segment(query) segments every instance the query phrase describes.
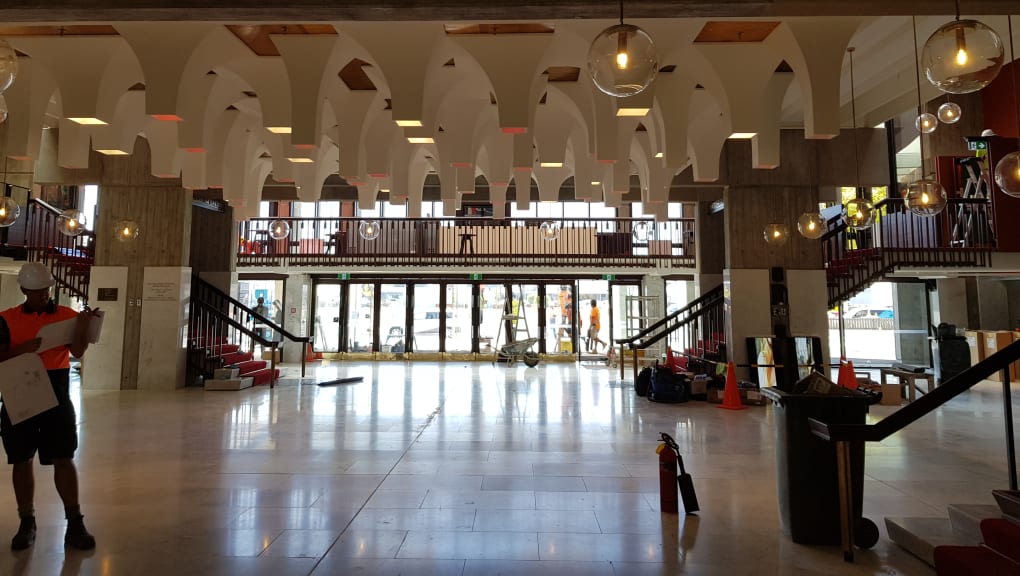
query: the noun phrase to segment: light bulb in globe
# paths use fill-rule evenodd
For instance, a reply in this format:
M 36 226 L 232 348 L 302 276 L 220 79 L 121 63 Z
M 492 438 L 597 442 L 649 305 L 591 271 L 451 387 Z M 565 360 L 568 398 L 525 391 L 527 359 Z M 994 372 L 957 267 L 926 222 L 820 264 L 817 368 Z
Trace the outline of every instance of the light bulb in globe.
M 820 213 L 814 212 L 808 212 L 801 215 L 797 223 L 798 232 L 804 237 L 810 239 L 818 239 L 825 233 L 826 225 L 825 219 Z
M 995 167 L 994 174 L 995 184 L 1006 194 L 1016 198 L 1020 198 L 1020 152 L 1013 152 L 1001 158 Z
M 921 134 L 929 134 L 935 131 L 939 122 L 936 117 L 929 113 L 922 113 L 915 121 L 915 127 Z
M 597 88 L 608 95 L 616 97 L 627 97 L 640 93 L 650 85 L 658 71 L 658 60 L 652 38 L 643 29 L 627 24 L 619 24 L 607 28 L 594 39 L 589 49 L 587 62 L 590 75 Z
M 20 207 L 11 197 L 3 197 L 0 201 L 0 227 L 7 227 L 11 225 L 16 221 L 20 214 Z
M 939 121 L 946 124 L 953 124 L 959 121 L 962 113 L 960 106 L 952 102 L 945 102 L 937 109 L 937 116 Z
M 781 246 L 785 244 L 788 238 L 788 230 L 786 225 L 774 223 L 766 226 L 764 230 L 764 238 L 766 243 L 772 246 Z
M 927 80 L 941 91 L 956 94 L 963 94 L 978 91 L 993 81 L 1001 69 L 1004 62 L 1004 52 L 1002 40 L 991 28 L 975 20 L 955 20 L 938 28 L 926 41 L 921 56 L 921 61 Z
M 130 242 L 136 239 L 140 232 L 139 225 L 135 221 L 128 219 L 117 221 L 116 228 L 117 232 L 116 237 L 117 240 L 124 243 Z
M 544 241 L 550 241 L 558 239 L 560 227 L 558 223 L 551 221 L 545 221 L 540 226 L 540 235 Z
M 941 184 L 934 180 L 928 179 L 922 179 L 910 184 L 905 194 L 906 205 L 909 211 L 920 216 L 935 216 L 944 210 L 947 204 L 947 195 Z
M 81 211 L 74 209 L 69 209 L 62 212 L 58 219 L 58 229 L 61 234 L 72 237 L 77 236 L 83 233 L 86 227 L 85 216 Z
M 854 230 L 863 230 L 869 228 L 872 224 L 874 220 L 874 206 L 870 201 L 862 197 L 856 197 L 845 204 L 843 209 L 842 218 L 846 226 Z
M 269 223 L 269 227 L 270 237 L 275 240 L 282 240 L 287 238 L 291 231 L 289 223 L 284 220 L 275 220 Z
M 375 240 L 380 235 L 380 226 L 378 221 L 374 220 L 363 220 L 359 226 L 359 235 L 366 240 Z

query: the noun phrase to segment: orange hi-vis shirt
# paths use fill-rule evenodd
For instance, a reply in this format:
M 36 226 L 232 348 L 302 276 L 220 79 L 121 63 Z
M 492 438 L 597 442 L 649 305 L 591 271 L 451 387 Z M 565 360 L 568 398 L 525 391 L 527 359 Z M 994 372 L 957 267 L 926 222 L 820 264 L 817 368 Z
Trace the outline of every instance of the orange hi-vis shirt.
M 596 330 L 600 330 L 600 311 L 597 307 L 592 307 L 590 315 L 590 323 Z
M 27 312 L 22 304 L 18 306 L 0 312 L 0 316 L 5 320 L 10 336 L 9 346 L 14 347 L 37 337 L 38 332 L 43 326 L 77 317 L 79 313 L 68 307 L 51 304 L 43 313 L 35 313 Z M 70 369 L 70 350 L 68 346 L 59 346 L 51 349 L 38 352 L 47 370 Z

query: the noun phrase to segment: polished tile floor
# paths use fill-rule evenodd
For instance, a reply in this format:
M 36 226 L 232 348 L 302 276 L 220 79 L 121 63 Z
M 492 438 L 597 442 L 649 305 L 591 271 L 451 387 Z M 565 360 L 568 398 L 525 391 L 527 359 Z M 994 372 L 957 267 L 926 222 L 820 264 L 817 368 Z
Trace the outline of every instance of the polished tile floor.
M 223 393 L 189 389 L 168 393 L 79 391 L 81 449 L 78 454 L 83 510 L 99 545 L 91 554 L 63 550 L 63 515 L 48 469 L 37 469 L 38 539 L 33 549 L 14 554 L 5 546 L 17 523 L 12 491 L 0 488 L 0 570 L 3 574 L 204 575 L 613 575 L 710 574 L 728 575 L 933 574 L 925 565 L 883 538 L 873 550 L 858 553 L 857 565 L 844 564 L 837 547 L 810 547 L 793 544 L 779 529 L 772 407 L 729 412 L 701 402 L 678 405 L 651 404 L 603 366 L 545 363 L 536 368 L 451 363 L 384 363 L 317 367 L 318 376 L 363 375 L 364 383 L 325 388 L 293 377 L 294 367 L 277 387 Z M 945 516 L 947 503 L 993 503 L 990 491 L 1006 484 L 999 385 L 987 382 L 904 432 L 868 449 L 864 513 L 879 523 L 884 515 Z M 656 444 L 660 430 L 676 436 L 696 485 L 703 512 L 694 517 L 659 513 Z M 888 414 L 892 408 L 874 406 L 871 419 Z

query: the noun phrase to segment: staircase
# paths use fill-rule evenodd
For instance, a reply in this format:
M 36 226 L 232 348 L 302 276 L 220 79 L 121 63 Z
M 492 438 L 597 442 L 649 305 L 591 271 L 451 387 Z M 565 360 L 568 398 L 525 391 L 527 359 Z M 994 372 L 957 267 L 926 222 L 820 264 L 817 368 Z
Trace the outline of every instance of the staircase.
M 946 208 L 936 216 L 920 216 L 908 211 L 902 198 L 890 198 L 877 203 L 874 208 L 875 223 L 866 230 L 850 230 L 839 216 L 829 219 L 827 233 L 821 237 L 822 256 L 827 278 L 829 307 L 834 307 L 900 268 L 947 268 L 986 267 L 991 264 L 991 254 L 995 247 L 994 236 L 988 226 L 974 226 L 972 221 L 989 221 L 990 204 L 988 200 L 956 198 L 950 200 Z
M 281 371 L 276 367 L 282 348 L 286 342 L 291 342 L 301 350 L 301 377 L 305 376 L 305 350 L 310 338 L 293 335 L 274 322 L 234 299 L 216 287 L 197 276 L 193 276 L 190 304 L 190 336 L 188 340 L 188 383 L 197 383 L 213 377 L 215 369 L 229 367 L 238 368 L 241 376 L 253 377 L 255 385 L 268 384 L 272 389 Z M 257 346 L 263 351 L 263 359 L 256 359 L 253 354 Z

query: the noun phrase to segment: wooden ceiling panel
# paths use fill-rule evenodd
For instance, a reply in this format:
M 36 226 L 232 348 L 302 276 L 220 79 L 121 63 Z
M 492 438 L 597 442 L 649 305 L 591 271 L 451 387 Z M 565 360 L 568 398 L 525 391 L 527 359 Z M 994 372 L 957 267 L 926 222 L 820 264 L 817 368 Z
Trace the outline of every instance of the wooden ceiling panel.
M 265 25 L 226 25 L 226 27 L 258 56 L 280 56 L 279 52 L 269 35 L 337 35 L 336 30 L 331 25 L 317 24 L 296 25 L 278 24 L 269 24 Z
M 711 21 L 706 23 L 695 40 L 696 43 L 749 43 L 762 42 L 778 26 L 780 22 L 768 21 Z
M 340 78 L 351 91 L 366 91 L 377 90 L 375 85 L 364 71 L 364 66 L 371 66 L 366 62 L 354 57 L 347 65 L 343 67 L 339 73 Z
M 494 23 L 492 24 L 446 24 L 444 27 L 447 35 L 484 35 L 507 34 L 552 34 L 555 30 L 552 25 L 537 23 Z
M 119 36 L 117 30 L 111 25 L 96 24 L 94 25 L 67 25 L 63 26 L 43 25 L 8 26 L 0 27 L 0 37 L 35 36 Z
M 580 74 L 580 68 L 567 66 L 550 66 L 544 73 L 548 75 L 548 82 L 577 82 Z

